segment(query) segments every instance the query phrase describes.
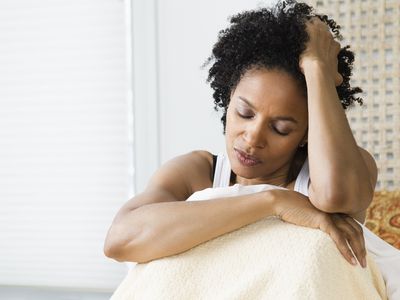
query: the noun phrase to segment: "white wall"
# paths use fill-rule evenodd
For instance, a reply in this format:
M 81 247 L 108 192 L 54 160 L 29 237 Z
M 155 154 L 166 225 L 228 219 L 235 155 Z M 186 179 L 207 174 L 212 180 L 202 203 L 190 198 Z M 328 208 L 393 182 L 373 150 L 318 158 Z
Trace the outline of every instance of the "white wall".
M 133 0 L 134 6 L 146 10 L 141 14 L 134 10 L 133 14 L 139 14 L 139 18 L 145 19 L 142 23 L 136 24 L 134 42 L 134 62 L 135 86 L 142 90 L 146 84 L 148 91 L 141 92 L 136 98 L 136 117 L 141 117 L 145 114 L 148 118 L 137 125 L 136 144 L 136 189 L 139 193 L 144 187 L 150 176 L 160 164 L 178 155 L 197 149 L 203 149 L 217 153 L 225 150 L 224 139 L 222 132 L 221 114 L 214 111 L 212 90 L 206 82 L 208 70 L 201 67 L 211 53 L 212 48 L 217 39 L 218 32 L 228 25 L 228 17 L 244 10 L 254 9 L 260 6 L 269 6 L 275 0 L 263 1 L 249 0 L 189 1 L 179 0 L 157 1 L 146 1 L 146 7 L 141 6 L 142 0 Z M 136 53 L 143 53 L 145 48 L 147 55 L 138 57 Z M 156 26 L 148 24 L 148 19 L 153 19 Z M 160 116 L 152 120 L 158 124 L 156 125 L 148 120 L 154 116 Z M 151 142 L 142 135 L 141 131 L 145 131 Z M 142 96 L 147 94 L 146 103 L 142 103 Z M 154 54 L 152 46 L 157 47 Z M 149 87 L 149 81 L 154 83 Z M 154 15 L 152 9 L 157 10 Z M 158 147 L 154 151 L 153 146 Z
M 206 149 L 212 152 L 217 153 L 225 149 L 220 118 L 221 114 L 214 111 L 213 106 L 212 90 L 206 82 L 208 68 L 201 71 L 200 67 L 211 53 L 212 47 L 216 41 L 218 32 L 228 25 L 228 17 L 241 11 L 255 8 L 261 3 L 270 3 L 271 1 L 212 1 L 198 1 L 170 0 L 168 1 L 159 1 L 158 15 L 159 41 L 159 79 L 160 95 L 161 161 L 163 162 L 177 155 L 195 149 Z

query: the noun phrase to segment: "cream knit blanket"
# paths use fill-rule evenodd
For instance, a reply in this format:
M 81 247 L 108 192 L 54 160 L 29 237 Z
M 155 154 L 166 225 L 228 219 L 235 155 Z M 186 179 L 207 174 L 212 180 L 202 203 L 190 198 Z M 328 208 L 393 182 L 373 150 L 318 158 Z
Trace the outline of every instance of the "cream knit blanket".
M 330 236 L 320 230 L 293 225 L 274 217 L 269 217 L 206 242 L 180 254 L 137 265 L 132 268 L 112 296 L 111 300 L 138 299 L 142 300 L 213 299 L 247 299 L 319 299 L 387 299 L 385 284 L 378 268 L 371 256 L 367 255 L 367 269 L 349 264 L 340 253 Z M 203 200 L 228 195 L 248 194 L 252 189 L 224 188 L 209 189 L 193 194 L 189 201 Z

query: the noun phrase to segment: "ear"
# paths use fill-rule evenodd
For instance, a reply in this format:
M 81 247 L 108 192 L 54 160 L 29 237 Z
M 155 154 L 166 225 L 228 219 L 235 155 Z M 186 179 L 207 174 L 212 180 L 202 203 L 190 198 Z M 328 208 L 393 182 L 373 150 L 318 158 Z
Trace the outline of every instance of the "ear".
M 301 141 L 301 144 L 304 144 L 308 142 L 308 126 L 306 130 L 306 131 Z

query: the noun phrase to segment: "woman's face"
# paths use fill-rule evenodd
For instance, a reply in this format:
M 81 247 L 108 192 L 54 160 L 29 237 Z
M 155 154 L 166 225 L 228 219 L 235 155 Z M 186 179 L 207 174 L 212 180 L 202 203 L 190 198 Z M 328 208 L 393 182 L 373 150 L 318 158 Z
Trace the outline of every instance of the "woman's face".
M 230 103 L 227 111 L 226 128 L 226 142 L 227 152 L 233 172 L 237 175 L 237 183 L 252 184 L 266 183 L 278 185 L 285 182 L 292 159 L 300 144 L 305 140 L 308 126 L 308 119 L 307 100 L 298 83 L 287 72 L 276 70 L 252 69 L 244 75 L 231 95 Z

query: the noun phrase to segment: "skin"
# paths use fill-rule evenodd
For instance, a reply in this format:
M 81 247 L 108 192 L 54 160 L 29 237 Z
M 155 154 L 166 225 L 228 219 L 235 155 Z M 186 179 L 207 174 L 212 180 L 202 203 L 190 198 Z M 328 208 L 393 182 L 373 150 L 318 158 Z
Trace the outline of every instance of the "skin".
M 288 73 L 276 69 L 270 70 L 263 68 L 249 70 L 240 81 L 231 95 L 230 103 L 227 111 L 226 134 L 226 149 L 232 168 L 236 175 L 236 183 L 245 185 L 268 184 L 283 186 L 292 160 L 300 144 L 304 143 L 307 139 L 308 125 L 308 102 L 298 83 Z M 294 191 L 294 181 L 286 186 L 287 190 L 274 191 L 280 200 L 278 207 L 278 215 L 285 221 L 298 225 L 320 229 L 328 233 L 337 244 L 339 249 L 350 262 L 353 257 L 346 242 L 348 240 L 352 248 L 357 254 L 358 261 L 365 267 L 365 246 L 361 228 L 351 217 L 357 218 L 358 216 L 323 211 L 313 205 L 308 197 Z M 237 155 L 237 149 L 249 155 L 256 157 L 259 163 L 253 166 L 243 165 Z M 312 177 L 309 189 L 312 189 Z
M 245 185 L 267 183 L 280 186 L 284 184 L 293 157 L 300 143 L 304 142 L 308 126 L 308 118 L 307 101 L 296 81 L 289 75 L 283 71 L 275 70 L 257 69 L 248 71 L 242 78 L 233 92 L 227 112 L 226 139 L 226 148 L 233 172 L 237 175 L 236 182 Z M 261 163 L 250 167 L 242 165 L 237 156 L 237 149 L 257 158 Z
M 340 44 L 334 40 L 328 26 L 315 17 L 307 25 L 307 29 L 310 39 L 305 50 L 300 57 L 300 68 L 304 74 L 307 83 L 308 105 L 309 113 L 308 152 L 311 182 L 309 197 L 314 206 L 322 210 L 330 212 L 341 212 L 352 215 L 356 215 L 362 222 L 365 217 L 365 211 L 372 200 L 377 177 L 377 169 L 375 161 L 367 151 L 358 147 L 336 92 L 336 86 L 342 82 L 342 77 L 337 71 L 337 56 L 340 49 Z
M 269 195 L 278 200 L 273 212 L 283 220 L 301 226 L 320 229 L 330 235 L 344 257 L 350 262 L 355 256 L 362 266 L 366 266 L 365 258 L 366 252 L 362 228 L 354 219 L 364 223 L 366 209 L 372 200 L 377 174 L 376 164 L 368 152 L 357 146 L 336 92 L 336 88 L 343 80 L 337 70 L 337 55 L 341 47 L 333 38 L 326 24 L 314 19 L 307 23 L 307 29 L 310 39 L 300 58 L 300 67 L 306 79 L 308 99 L 306 99 L 297 82 L 288 74 L 280 70 L 255 69 L 247 71 L 232 92 L 227 114 L 226 133 L 226 148 L 233 171 L 237 174 L 236 182 L 244 185 L 266 183 L 281 186 L 285 181 L 290 163 L 299 145 L 307 141 L 310 172 L 309 198 L 293 190 L 294 181 L 285 188 L 268 191 Z M 128 244 L 134 235 L 132 221 L 129 217 L 137 208 L 160 202 L 184 201 L 195 192 L 212 186 L 212 154 L 206 151 L 195 151 L 175 158 L 166 163 L 153 175 L 145 191 L 127 202 L 120 210 L 112 223 L 126 233 Z M 244 166 L 238 161 L 235 148 L 257 157 L 260 163 L 252 167 Z M 291 117 L 297 122 L 279 119 L 278 116 Z M 137 212 L 136 218 L 140 224 L 142 216 Z M 121 241 L 110 242 L 110 249 L 112 243 L 119 245 Z M 115 240 L 115 235 L 110 234 L 110 240 Z M 162 213 L 155 220 L 162 219 Z M 278 131 L 287 135 L 280 135 Z

